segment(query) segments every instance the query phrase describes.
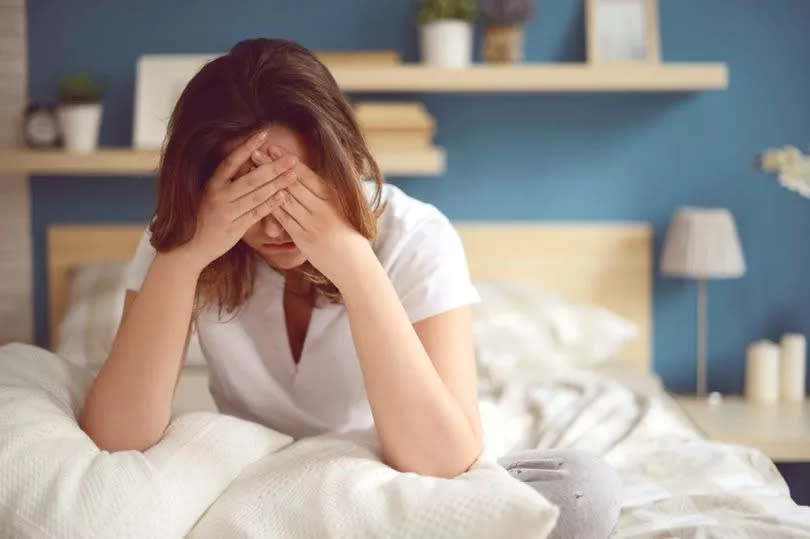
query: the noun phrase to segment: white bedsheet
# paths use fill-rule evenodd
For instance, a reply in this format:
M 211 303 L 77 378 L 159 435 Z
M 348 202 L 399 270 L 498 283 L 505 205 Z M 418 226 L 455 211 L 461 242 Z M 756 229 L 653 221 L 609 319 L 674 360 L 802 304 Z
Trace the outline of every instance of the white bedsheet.
M 753 539 L 810 538 L 810 508 L 798 506 L 790 499 L 787 486 L 771 461 L 756 449 L 709 442 L 702 439 L 671 398 L 663 392 L 655 379 L 640 384 L 638 375 L 632 382 L 620 383 L 610 376 L 582 371 L 551 380 L 520 378 L 488 396 L 483 405 L 488 425 L 488 444 L 497 452 L 513 448 L 539 448 L 562 447 L 585 449 L 601 454 L 618 470 L 623 481 L 623 506 L 616 538 L 748 538 Z

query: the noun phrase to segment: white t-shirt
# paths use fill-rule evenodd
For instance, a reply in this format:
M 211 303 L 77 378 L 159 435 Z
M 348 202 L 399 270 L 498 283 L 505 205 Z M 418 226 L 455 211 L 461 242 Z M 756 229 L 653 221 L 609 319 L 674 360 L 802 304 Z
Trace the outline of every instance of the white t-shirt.
M 254 293 L 235 315 L 224 313 L 220 322 L 215 305 L 208 308 L 199 316 L 198 330 L 201 347 L 209 368 L 211 393 L 221 412 L 259 422 L 296 438 L 328 432 L 340 432 L 371 427 L 373 421 L 345 307 L 341 304 L 318 305 L 313 311 L 299 361 L 295 363 L 290 349 L 283 305 L 284 277 L 258 258 Z M 410 197 L 394 186 L 383 185 L 382 197 L 387 206 L 379 222 L 378 235 L 373 244 L 375 253 L 390 279 L 412 323 L 478 301 L 480 297 L 471 282 L 462 244 L 453 226 L 437 208 Z M 146 230 L 128 270 L 127 289 L 139 290 L 155 253 Z M 369 186 L 368 195 L 372 194 L 374 186 Z

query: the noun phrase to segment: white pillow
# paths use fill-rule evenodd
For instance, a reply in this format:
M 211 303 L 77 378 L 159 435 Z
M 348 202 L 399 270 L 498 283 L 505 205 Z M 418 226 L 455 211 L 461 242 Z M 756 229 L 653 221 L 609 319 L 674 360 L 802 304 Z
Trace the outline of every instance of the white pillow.
M 473 321 L 479 365 L 486 379 L 502 380 L 533 367 L 540 373 L 555 375 L 574 367 L 587 367 L 613 359 L 627 343 L 637 337 L 638 330 L 632 322 L 602 307 L 580 304 L 532 285 L 510 282 L 480 282 L 475 285 L 482 299 L 481 303 L 473 305 Z
M 92 377 L 90 369 L 77 366 L 42 349 L 20 344 L 0 346 L 0 537 L 120 538 L 181 537 L 186 535 L 201 515 L 243 469 L 260 458 L 289 444 L 291 439 L 259 425 L 225 415 L 202 412 L 185 415 L 173 421 L 161 441 L 146 452 L 128 451 L 110 453 L 100 450 L 78 426 L 76 417 Z
M 546 537 L 556 522 L 558 510 L 532 488 L 510 476 L 503 468 L 491 461 L 480 461 L 469 471 L 453 479 L 442 479 L 398 472 L 380 462 L 378 445 L 373 431 L 304 439 L 250 466 L 211 507 L 190 533 L 191 539 L 264 537 L 283 538 L 313 537 L 446 538 L 486 539 L 500 537 L 513 539 Z
M 80 365 L 101 365 L 106 361 L 121 319 L 124 304 L 126 263 L 94 263 L 79 266 L 72 271 L 69 293 L 68 308 L 59 326 L 59 343 L 56 350 L 58 354 Z M 205 362 L 196 332 L 190 336 L 185 365 L 204 365 Z

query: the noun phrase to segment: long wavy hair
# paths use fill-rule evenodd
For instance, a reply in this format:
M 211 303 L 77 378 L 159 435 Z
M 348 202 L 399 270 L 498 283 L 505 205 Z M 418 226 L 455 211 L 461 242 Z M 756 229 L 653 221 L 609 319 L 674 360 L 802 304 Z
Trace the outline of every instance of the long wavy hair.
M 168 251 L 191 240 L 196 230 L 198 211 L 206 183 L 223 157 L 225 141 L 246 135 L 270 124 L 284 125 L 303 138 L 314 169 L 334 190 L 347 219 L 366 238 L 373 240 L 376 235 L 383 177 L 367 146 L 349 103 L 329 71 L 309 50 L 293 42 L 279 39 L 250 39 L 238 43 L 226 54 L 207 63 L 184 88 L 171 116 L 158 173 L 156 211 L 150 226 L 152 246 L 159 251 Z M 203 307 L 215 302 L 220 312 L 234 313 L 252 294 L 255 278 L 254 251 L 241 240 L 225 254 L 211 263 L 203 270 L 197 287 L 195 317 Z M 333 302 L 341 301 L 337 288 L 308 262 L 295 270 L 314 287 L 316 295 Z M 364 179 L 376 182 L 376 193 L 370 202 L 367 198 L 362 183 Z

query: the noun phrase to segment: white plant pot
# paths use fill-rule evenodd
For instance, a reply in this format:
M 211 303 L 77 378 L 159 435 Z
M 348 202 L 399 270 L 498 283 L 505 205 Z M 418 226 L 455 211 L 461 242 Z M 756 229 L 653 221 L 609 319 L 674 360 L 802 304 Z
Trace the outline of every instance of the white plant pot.
M 439 67 L 450 68 L 463 68 L 468 66 L 472 63 L 473 41 L 473 24 L 464 21 L 449 19 L 435 21 L 422 25 L 420 29 L 420 35 L 422 61 L 427 64 Z
M 66 150 L 73 152 L 88 153 L 94 151 L 98 145 L 98 138 L 102 112 L 102 104 L 74 104 L 70 105 L 60 105 L 58 109 L 58 116 Z

